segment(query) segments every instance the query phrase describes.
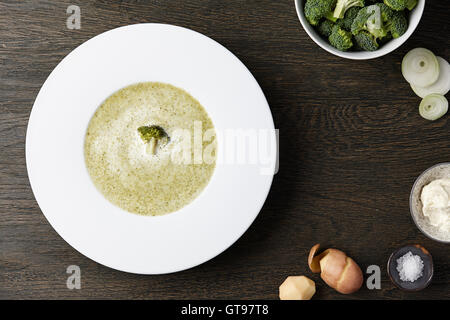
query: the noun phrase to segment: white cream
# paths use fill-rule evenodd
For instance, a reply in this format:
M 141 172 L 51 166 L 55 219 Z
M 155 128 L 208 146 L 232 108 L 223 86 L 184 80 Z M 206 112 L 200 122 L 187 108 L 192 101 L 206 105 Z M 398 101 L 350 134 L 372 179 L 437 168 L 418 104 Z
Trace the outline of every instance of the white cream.
M 438 228 L 441 232 L 450 232 L 450 178 L 448 179 L 439 179 L 433 181 L 424 187 L 421 194 L 422 208 L 423 215 L 426 217 L 431 225 Z

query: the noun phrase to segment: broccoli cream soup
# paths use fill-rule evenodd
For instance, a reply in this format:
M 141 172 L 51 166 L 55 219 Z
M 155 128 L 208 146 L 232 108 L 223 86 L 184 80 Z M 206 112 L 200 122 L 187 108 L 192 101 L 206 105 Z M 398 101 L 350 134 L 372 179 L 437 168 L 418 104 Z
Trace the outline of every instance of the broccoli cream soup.
M 185 91 L 168 84 L 149 82 L 131 85 L 116 92 L 106 99 L 93 115 L 87 130 L 84 149 L 86 165 L 91 178 L 98 189 L 109 201 L 127 211 L 143 215 L 163 215 L 177 210 L 193 201 L 207 185 L 214 171 L 216 159 L 216 144 L 213 123 L 200 103 Z

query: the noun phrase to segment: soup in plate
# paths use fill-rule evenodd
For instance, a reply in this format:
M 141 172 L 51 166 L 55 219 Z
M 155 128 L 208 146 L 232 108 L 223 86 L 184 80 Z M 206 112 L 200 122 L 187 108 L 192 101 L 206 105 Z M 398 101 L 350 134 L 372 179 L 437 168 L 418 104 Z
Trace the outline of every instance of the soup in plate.
M 129 212 L 144 215 L 154 216 L 167 214 L 178 210 L 190 203 L 199 195 L 209 182 L 215 169 L 217 145 L 215 137 L 215 131 L 212 121 L 201 104 L 187 92 L 169 84 L 154 82 L 146 82 L 130 85 L 114 93 L 106 99 L 96 111 L 89 123 L 85 138 L 84 149 L 85 161 L 88 172 L 94 184 L 104 197 L 115 205 Z

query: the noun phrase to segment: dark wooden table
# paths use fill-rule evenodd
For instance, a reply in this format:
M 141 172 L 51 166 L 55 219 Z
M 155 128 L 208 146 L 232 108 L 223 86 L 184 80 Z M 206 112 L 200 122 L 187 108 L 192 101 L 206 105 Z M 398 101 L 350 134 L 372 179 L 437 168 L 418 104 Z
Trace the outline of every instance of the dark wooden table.
M 431 241 L 420 233 L 410 218 L 408 199 L 413 181 L 423 170 L 437 163 L 450 160 L 450 119 L 448 115 L 436 122 L 426 122 L 418 114 L 419 98 L 413 94 L 400 72 L 400 60 L 408 50 L 418 46 L 427 48 L 449 60 L 449 6 L 447 1 L 428 0 L 421 24 L 407 43 L 390 55 L 371 61 L 349 61 L 331 55 L 319 48 L 304 32 L 297 18 L 293 0 L 240 0 L 218 1 L 211 0 L 97 1 L 32 1 L 2 0 L 0 7 L 0 299 L 28 298 L 203 299 L 277 299 L 279 286 L 286 276 L 305 274 L 317 281 L 316 299 L 450 299 L 450 246 Z M 187 271 L 161 276 L 142 276 L 115 271 L 89 260 L 69 246 L 50 226 L 37 205 L 28 181 L 24 154 L 26 127 L 34 100 L 45 79 L 62 58 L 83 42 L 100 33 L 120 26 L 144 22 L 157 22 L 185 26 L 213 38 L 228 48 L 244 62 L 258 80 L 268 99 L 276 126 L 280 131 L 280 168 L 264 208 L 248 232 L 228 250 L 211 261 Z M 348 296 L 338 294 L 309 272 L 306 259 L 310 247 L 317 242 L 343 249 L 365 269 L 372 264 L 380 265 L 382 272 L 382 290 L 369 290 L 365 287 L 355 294 Z M 435 276 L 431 286 L 420 293 L 405 293 L 395 288 L 386 275 L 386 263 L 391 251 L 407 243 L 420 243 L 432 253 L 435 263 Z M 66 267 L 73 264 L 80 265 L 82 274 L 82 290 L 66 289 Z M 66 9 L 70 3 L 81 7 L 81 30 L 68 30 Z

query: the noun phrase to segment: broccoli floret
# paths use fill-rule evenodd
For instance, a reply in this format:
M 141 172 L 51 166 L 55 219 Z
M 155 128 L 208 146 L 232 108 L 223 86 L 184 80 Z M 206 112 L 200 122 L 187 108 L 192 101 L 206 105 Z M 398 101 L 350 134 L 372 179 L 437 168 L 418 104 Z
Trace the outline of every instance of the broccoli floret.
M 336 21 L 336 18 L 333 17 L 333 10 L 335 7 L 337 0 L 307 0 L 305 4 L 304 12 L 307 19 L 310 24 L 314 26 L 317 26 L 322 18 L 326 18 L 332 21 Z
M 394 11 L 389 7 L 383 3 L 376 3 L 376 4 L 380 9 L 382 21 L 385 23 L 389 22 L 392 18 L 393 16 L 395 11 Z
M 364 4 L 364 0 L 337 0 L 337 3 L 334 12 L 333 16 L 336 18 L 344 18 L 345 14 L 347 10 L 353 7 L 364 7 L 365 3 Z
M 352 37 L 352 33 L 344 30 L 339 25 L 335 25 L 332 30 L 332 32 L 328 39 L 331 45 L 341 51 L 346 51 L 352 47 L 353 46 Z
M 323 36 L 328 38 L 331 35 L 334 24 L 332 21 L 328 20 L 323 20 L 319 25 L 317 28 L 317 31 Z
M 149 142 L 152 138 L 159 139 L 160 139 L 167 136 L 167 134 L 162 127 L 155 125 L 151 125 L 153 126 L 142 126 L 138 128 L 138 131 L 141 137 L 144 142 Z
M 384 3 L 388 6 L 394 10 L 399 11 L 401 11 L 407 9 L 411 10 L 417 5 L 418 1 L 416 0 L 384 0 Z
M 371 33 L 376 39 L 380 39 L 387 36 L 388 32 L 382 19 L 382 15 L 381 10 L 379 6 L 375 4 L 361 9 L 358 13 L 352 24 L 351 31 L 354 35 L 358 34 L 361 31 L 365 30 Z
M 359 33 L 354 36 L 355 37 L 355 41 L 358 47 L 366 51 L 373 51 L 378 50 L 379 46 L 375 37 L 370 33 L 366 31 L 360 31 Z
M 407 4 L 406 5 L 407 9 L 411 11 L 412 10 L 415 8 L 418 3 L 418 0 L 407 0 Z
M 142 126 L 137 129 L 139 133 L 142 140 L 146 143 L 148 143 L 148 146 L 150 153 L 155 154 L 156 152 L 156 147 L 158 143 L 163 142 L 163 141 L 168 142 L 169 138 L 167 134 L 163 128 L 159 126 L 155 125 L 151 125 L 153 126 Z
M 389 23 L 388 24 L 388 28 L 391 33 L 393 38 L 397 38 L 401 36 L 407 31 L 408 27 L 408 22 L 406 18 L 402 12 L 394 12 L 393 16 Z
M 339 21 L 343 22 L 342 23 L 342 28 L 346 30 L 347 31 L 351 31 L 351 26 L 358 13 L 361 8 L 359 7 L 353 7 L 346 11 L 343 19 Z

